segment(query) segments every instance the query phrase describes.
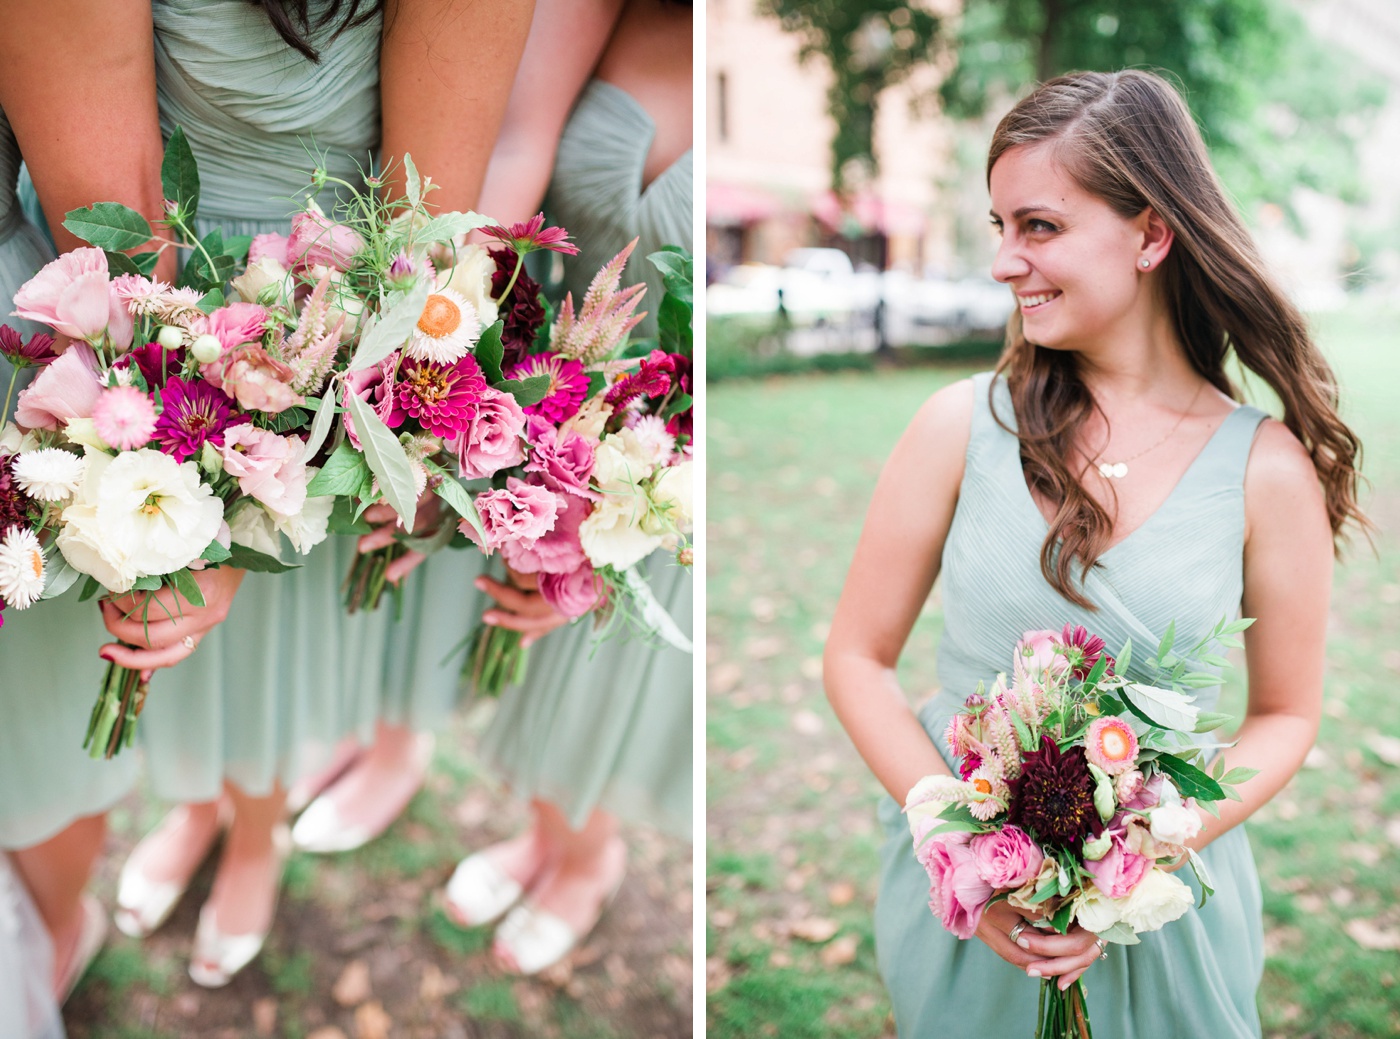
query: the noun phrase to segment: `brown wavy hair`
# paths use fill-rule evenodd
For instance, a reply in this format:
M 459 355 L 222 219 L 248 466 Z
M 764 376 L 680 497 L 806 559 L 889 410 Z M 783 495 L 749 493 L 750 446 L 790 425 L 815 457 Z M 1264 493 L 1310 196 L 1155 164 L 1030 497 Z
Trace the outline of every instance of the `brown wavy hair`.
M 1054 157 L 1080 185 L 1127 219 L 1151 207 L 1173 231 L 1176 239 L 1162 265 L 1162 288 L 1178 338 L 1192 367 L 1222 393 L 1243 399 L 1223 367 L 1230 352 L 1275 392 L 1283 407 L 1283 422 L 1308 450 L 1322 486 L 1336 546 L 1348 522 L 1367 532 L 1371 526 L 1358 504 L 1360 442 L 1338 415 L 1338 387 L 1331 369 L 1311 339 L 1303 316 L 1273 281 L 1211 167 L 1202 137 L 1185 103 L 1167 81 L 1149 72 L 1126 70 L 1115 73 L 1075 72 L 1047 81 L 1019 103 L 999 123 L 990 146 L 986 175 L 1009 148 L 1051 141 Z M 1007 324 L 1006 345 L 995 371 L 1006 378 L 1013 400 L 1024 473 L 1031 489 L 1058 507 L 1041 552 L 1041 569 L 1051 585 L 1071 603 L 1095 608 L 1071 578 L 1077 564 L 1080 584 L 1109 545 L 1113 518 L 1088 492 L 1070 463 L 1079 430 L 1098 405 L 1079 375 L 1076 354 L 1037 346 L 1026 340 L 1018 312 Z

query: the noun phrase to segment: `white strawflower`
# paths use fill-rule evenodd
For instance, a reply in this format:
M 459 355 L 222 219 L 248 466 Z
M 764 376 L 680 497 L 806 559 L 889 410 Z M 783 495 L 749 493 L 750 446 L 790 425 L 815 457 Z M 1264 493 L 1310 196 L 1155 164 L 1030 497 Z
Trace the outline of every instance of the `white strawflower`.
M 404 353 L 418 360 L 439 364 L 451 364 L 468 354 L 480 335 L 482 328 L 476 309 L 459 292 L 444 287 L 429 295 L 408 344 L 404 348 Z
M 43 501 L 61 501 L 72 495 L 82 481 L 86 466 L 85 459 L 59 448 L 47 448 L 20 454 L 14 460 L 12 472 L 21 489 L 32 498 Z
M 17 610 L 25 609 L 39 599 L 45 585 L 45 569 L 42 549 L 36 535 L 27 528 L 13 525 L 0 541 L 0 599 Z

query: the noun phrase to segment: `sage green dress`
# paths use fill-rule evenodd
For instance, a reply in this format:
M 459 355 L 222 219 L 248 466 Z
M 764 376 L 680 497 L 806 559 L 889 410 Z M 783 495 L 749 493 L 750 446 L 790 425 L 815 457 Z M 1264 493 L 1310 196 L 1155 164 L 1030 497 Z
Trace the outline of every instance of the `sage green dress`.
M 283 575 L 248 574 L 225 623 L 210 633 L 190 659 L 155 678 L 141 725 L 153 784 L 160 796 L 188 801 L 213 799 L 226 777 L 253 795 L 267 794 L 275 781 L 286 787 L 323 763 L 336 743 L 347 734 L 368 741 L 379 717 L 430 728 L 443 717 L 457 687 L 457 668 L 438 664 L 461 634 L 459 621 L 434 608 L 439 601 L 454 600 L 479 611 L 471 581 L 481 571 L 477 553 L 446 552 L 435 555 L 408 579 L 402 620 L 394 621 L 391 607 L 347 617 L 339 588 L 355 556 L 355 538 L 332 535 L 305 558 L 283 553 L 305 563 L 305 568 Z M 158 99 L 163 133 L 183 126 L 200 167 L 200 233 L 217 225 L 227 234 L 286 233 L 317 155 L 331 175 L 356 183 L 358 165 L 367 169 L 379 144 L 379 18 L 331 37 L 326 29 L 312 36 L 322 56 L 316 65 L 284 44 L 261 9 L 242 0 L 159 0 L 154 5 Z M 329 190 L 319 201 L 331 213 L 335 197 Z
M 976 685 L 1010 669 L 1012 649 L 1023 632 L 1076 623 L 1103 637 L 1115 653 L 1130 637 L 1135 647 L 1154 646 L 1173 620 L 1179 645 L 1192 645 L 1222 618 L 1239 615 L 1243 583 L 1244 510 L 1243 481 L 1248 454 L 1263 413 L 1245 405 L 1227 416 L 1166 501 L 1137 531 L 1105 553 L 1083 587 L 1099 611 L 1078 609 L 1053 590 L 1040 573 L 1040 551 L 1047 527 L 1024 481 L 1017 437 L 994 422 L 988 401 L 989 373 L 975 378 L 976 404 L 959 498 L 942 557 L 944 629 L 937 660 L 941 691 L 919 711 L 919 719 L 952 768 L 942 736 L 947 723 Z M 1107 961 L 1095 963 L 1084 976 L 1094 1034 L 1117 1039 L 1246 1039 L 1261 1035 L 1255 1000 L 1264 964 L 1260 887 L 1246 832 L 1238 827 L 1209 844 L 1203 854 L 1216 889 L 1208 903 L 1130 946 L 1109 945 Z M 887 833 L 875 922 L 877 956 L 901 1037 L 951 1039 L 1034 1036 L 1040 984 L 1000 958 L 978 939 L 958 940 L 929 912 L 929 881 L 914 856 L 908 825 L 891 799 L 879 808 Z M 1005 383 L 996 383 L 996 413 L 1014 428 L 1015 420 Z M 1203 690 L 1197 704 L 1210 711 L 1219 691 Z M 1200 898 L 1194 876 L 1180 875 Z
M 692 782 L 693 655 L 669 646 L 618 636 L 597 647 L 588 619 L 550 634 L 531 648 L 527 682 L 504 693 L 479 748 L 484 759 L 520 796 L 546 799 L 564 810 L 578 827 L 595 807 L 687 837 L 691 834 Z M 642 171 L 656 130 L 648 114 L 629 94 L 610 84 L 594 79 L 582 94 L 562 136 L 546 205 L 553 222 L 564 226 L 583 249 L 565 263 L 565 286 L 578 302 L 594 274 L 634 237 L 641 237 L 624 274 L 624 285 L 646 276 L 648 320 L 636 334 L 655 334 L 654 312 L 665 288 L 646 256 L 667 243 L 691 247 L 693 158 L 689 151 L 642 190 Z M 693 577 L 666 552 L 656 552 L 645 562 L 650 588 L 683 632 L 691 632 L 693 620 Z
M 61 596 L 35 604 L 26 610 L 6 609 L 0 635 L 0 829 L 0 848 L 19 849 L 47 840 L 80 817 L 104 811 L 127 793 L 134 781 L 137 762 L 134 753 L 110 762 L 90 760 L 82 747 L 89 715 L 107 664 L 96 655 L 99 647 L 109 639 L 96 602 L 79 602 L 76 587 Z M 41 327 L 9 316 L 14 293 L 54 255 L 42 233 L 22 214 L 16 191 L 21 156 L 8 122 L 0 111 L 0 322 L 19 329 L 26 337 Z M 0 357 L 0 402 L 10 384 L 12 366 Z M 21 371 L 19 386 L 28 384 L 35 369 Z

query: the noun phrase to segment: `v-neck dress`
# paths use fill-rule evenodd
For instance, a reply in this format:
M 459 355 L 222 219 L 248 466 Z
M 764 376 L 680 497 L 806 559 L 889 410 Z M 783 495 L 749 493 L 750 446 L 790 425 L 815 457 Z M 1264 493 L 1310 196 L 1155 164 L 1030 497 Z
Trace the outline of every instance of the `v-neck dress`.
M 1082 587 L 1099 610 L 1086 610 L 1069 603 L 1043 579 L 1039 555 L 1048 528 L 1025 483 L 1017 436 L 997 423 L 992 411 L 1014 429 L 1016 420 L 1006 385 L 985 373 L 974 378 L 976 402 L 959 498 L 941 559 L 944 627 L 936 661 L 941 691 L 920 709 L 918 718 L 952 769 L 956 765 L 943 742 L 944 729 L 969 692 L 1010 668 L 1012 648 L 1024 631 L 1081 623 L 1116 651 L 1129 638 L 1136 647 L 1155 646 L 1170 622 L 1176 622 L 1177 644 L 1193 645 L 1222 618 L 1238 616 L 1243 592 L 1244 470 L 1263 412 L 1244 405 L 1227 415 L 1163 504 L 1143 524 L 1104 554 Z M 1084 976 L 1094 1031 L 1118 1039 L 1254 1039 L 1261 1034 L 1256 999 L 1264 963 L 1260 885 L 1244 828 L 1238 826 L 1207 846 L 1203 854 L 1216 889 L 1208 903 L 1131 946 L 1109 945 L 1107 961 L 1095 963 Z M 958 940 L 930 913 L 927 875 L 914 857 L 907 824 L 892 799 L 879 806 L 886 832 L 875 924 L 877 956 L 902 1038 L 958 1039 L 1034 1035 L 1040 984 L 1000 958 L 978 939 Z M 1201 709 L 1212 710 L 1219 690 L 1207 688 L 1197 696 Z M 1198 894 L 1190 870 L 1177 873 Z
M 538 797 L 559 806 L 580 827 L 595 806 L 688 838 L 691 831 L 692 783 L 692 656 L 668 645 L 657 647 L 636 639 L 614 638 L 596 647 L 591 625 L 586 620 L 552 633 L 532 647 L 526 683 L 503 693 L 479 749 L 487 764 L 524 797 Z M 640 238 L 623 277 L 625 285 L 646 276 L 648 320 L 636 334 L 655 334 L 654 314 L 665 286 L 645 256 L 670 243 L 692 248 L 693 157 L 689 151 L 643 188 L 643 168 L 656 131 L 650 116 L 630 94 L 609 83 L 594 79 L 581 95 L 562 136 L 546 206 L 554 222 L 566 227 L 583 249 L 565 262 L 565 286 L 578 301 L 595 273 L 635 236 Z M 651 589 L 683 631 L 690 632 L 693 621 L 693 577 L 669 553 L 656 552 L 644 564 Z

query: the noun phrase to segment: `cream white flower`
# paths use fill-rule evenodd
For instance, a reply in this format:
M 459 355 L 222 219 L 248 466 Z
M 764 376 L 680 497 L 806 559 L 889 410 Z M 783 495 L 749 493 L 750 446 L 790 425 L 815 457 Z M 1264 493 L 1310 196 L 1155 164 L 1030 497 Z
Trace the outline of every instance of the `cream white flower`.
M 293 547 L 298 553 L 305 555 L 327 537 L 329 519 L 334 506 L 335 495 L 310 497 L 306 499 L 300 511 L 291 515 L 285 515 L 269 510 L 274 526 L 288 537 Z M 309 468 L 308 472 L 312 479 L 318 470 Z
M 1075 901 L 1074 919 L 1081 926 L 1094 933 L 1100 933 L 1111 928 L 1122 920 L 1123 900 L 1116 900 L 1104 895 L 1096 885 L 1087 884 Z
M 592 479 L 602 490 L 628 494 L 634 493 L 636 486 L 652 475 L 656 467 L 649 450 L 632 429 L 624 428 L 603 438 L 595 450 L 595 461 Z
M 1154 931 L 1185 914 L 1194 902 L 1194 897 L 1189 887 L 1174 875 L 1153 867 L 1143 878 L 1127 897 L 1122 900 L 1122 919 L 1138 933 Z
M 242 301 L 252 303 L 262 302 L 265 294 L 269 303 L 278 303 L 291 296 L 291 282 L 288 269 L 274 258 L 264 255 L 249 265 L 243 274 L 231 280 L 230 285 Z
M 582 547 L 595 567 L 612 566 L 620 570 L 634 565 L 662 545 L 662 537 L 642 530 L 641 525 L 648 512 L 644 498 L 626 494 L 607 494 L 595 505 L 593 510 L 580 526 L 579 536 Z
M 906 797 L 904 811 L 914 840 L 919 840 L 941 824 L 941 815 L 950 804 L 965 802 L 969 795 L 969 785 L 949 775 L 933 774 L 924 777 L 910 789 Z
M 40 445 L 39 438 L 32 432 L 23 434 L 15 423 L 7 421 L 0 425 L 0 455 L 15 455 L 28 451 L 36 450 Z
M 485 246 L 473 244 L 459 247 L 455 250 L 456 265 L 441 272 L 437 282 L 439 290 L 450 289 L 458 294 L 473 307 L 483 327 L 493 324 L 498 316 L 497 306 L 491 294 L 492 278 L 498 266 Z
M 575 432 L 597 442 L 602 436 L 604 428 L 613 411 L 613 407 L 605 402 L 601 393 L 585 402 L 575 416 L 561 425 L 559 434 L 561 438 L 569 431 Z
M 1150 829 L 1152 837 L 1159 842 L 1176 845 L 1184 845 L 1198 834 L 1202 825 L 1201 818 L 1196 811 L 1182 803 L 1166 803 L 1149 812 Z
M 658 415 L 643 415 L 629 426 L 634 432 L 639 442 L 649 451 L 652 461 L 659 465 L 665 464 L 669 460 L 675 449 L 675 437 L 667 431 L 665 421 Z
M 251 504 L 238 509 L 228 524 L 232 543 L 238 544 L 257 552 L 280 559 L 280 546 L 273 518 L 265 508 L 257 504 Z
M 457 292 L 451 289 L 441 289 L 429 295 L 409 341 L 404 348 L 404 353 L 418 360 L 440 364 L 449 364 L 468 354 L 480 335 L 482 327 L 475 308 Z
M 665 518 L 680 531 L 687 534 L 693 527 L 693 476 L 692 463 L 688 460 L 660 470 L 652 486 L 651 499 L 655 504 L 665 509 Z
M 64 434 L 71 443 L 87 448 L 91 448 L 101 452 L 106 452 L 113 449 L 97 433 L 94 421 L 90 418 L 79 418 L 75 417 L 67 421 L 64 427 Z
M 43 501 L 60 501 L 72 495 L 81 482 L 86 466 L 85 459 L 57 447 L 22 453 L 13 460 L 12 472 L 21 489 L 32 498 Z
M 45 567 L 42 549 L 36 535 L 27 528 L 13 525 L 0 541 L 0 598 L 16 610 L 24 610 L 40 598 L 45 585 Z

